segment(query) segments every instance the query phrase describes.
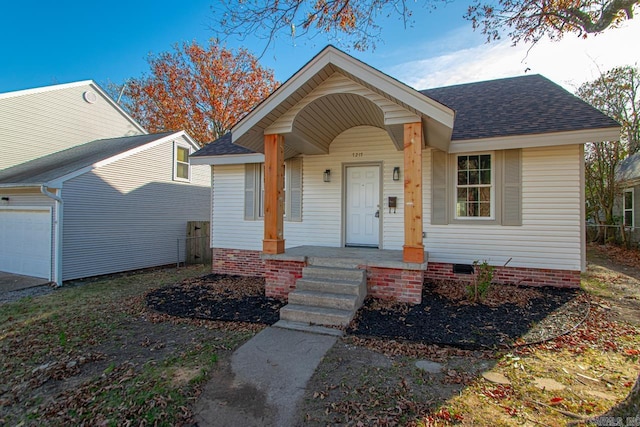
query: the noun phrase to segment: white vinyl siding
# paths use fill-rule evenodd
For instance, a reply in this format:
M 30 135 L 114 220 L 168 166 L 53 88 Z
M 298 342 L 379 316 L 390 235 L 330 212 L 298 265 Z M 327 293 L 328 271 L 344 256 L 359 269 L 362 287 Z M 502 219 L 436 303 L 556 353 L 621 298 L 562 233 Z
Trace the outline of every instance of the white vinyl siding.
M 124 115 L 89 85 L 80 86 L 4 98 L 0 99 L 0 170 L 14 165 L 97 139 L 142 134 L 140 130 Z M 83 93 L 88 90 L 96 93 L 97 99 L 92 105 L 83 100 Z
M 178 261 L 178 239 L 185 239 L 187 221 L 206 221 L 209 217 L 210 195 L 210 168 L 205 165 L 191 167 L 192 175 L 191 183 L 174 181 L 172 175 L 173 143 L 168 141 L 70 180 L 64 184 L 63 273 L 64 280 L 174 263 Z M 184 249 L 184 240 L 180 242 Z
M 429 254 L 429 262 L 458 263 L 470 264 L 475 260 L 485 260 L 494 265 L 502 265 L 509 261 L 508 266 L 576 270 L 581 270 L 581 225 L 580 145 L 522 149 L 522 226 L 508 227 L 498 225 L 466 224 L 431 225 L 431 198 L 427 196 L 431 193 L 431 173 L 424 173 L 424 199 L 425 249 Z M 424 151 L 423 170 L 428 171 L 431 164 L 431 151 Z
M 506 226 L 493 223 L 457 223 L 445 225 L 431 225 L 431 150 L 423 150 L 423 218 L 426 235 L 424 241 L 430 262 L 469 264 L 476 260 L 487 260 L 490 264 L 520 267 L 581 270 L 581 190 L 580 178 L 581 153 L 579 145 L 522 149 L 517 156 L 520 162 L 522 213 L 522 223 Z M 351 129 L 338 136 L 330 146 L 330 155 L 303 156 L 303 219 L 298 223 L 284 221 L 284 236 L 286 247 L 309 245 L 340 247 L 343 243 L 342 213 L 343 207 L 343 165 L 366 163 L 382 163 L 383 184 L 380 217 L 383 222 L 380 248 L 401 250 L 404 242 L 403 152 L 397 151 L 387 134 L 381 129 L 363 126 Z M 244 165 L 214 166 L 213 247 L 262 250 L 263 221 L 243 221 L 244 209 Z M 397 211 L 389 213 L 388 196 L 397 196 Z M 401 167 L 400 181 L 392 181 L 394 166 Z M 331 182 L 323 182 L 323 171 L 331 168 Z
M 404 243 L 403 206 L 403 180 L 392 181 L 393 167 L 401 167 L 401 178 L 404 159 L 403 152 L 397 150 L 384 130 L 372 127 L 362 126 L 348 130 L 337 137 L 330 146 L 330 155 L 304 156 L 302 170 L 302 222 L 284 221 L 284 236 L 286 247 L 309 245 L 340 247 L 343 243 L 342 230 L 342 166 L 346 164 L 382 163 L 383 184 L 380 217 L 383 222 L 383 234 L 379 245 L 386 249 L 401 249 Z M 212 229 L 212 247 L 262 250 L 263 220 L 253 221 L 244 220 L 244 187 L 245 165 L 214 166 Z M 397 210 L 390 214 L 387 205 L 389 196 L 397 196 Z M 331 182 L 323 182 L 323 174 L 326 169 L 331 169 Z

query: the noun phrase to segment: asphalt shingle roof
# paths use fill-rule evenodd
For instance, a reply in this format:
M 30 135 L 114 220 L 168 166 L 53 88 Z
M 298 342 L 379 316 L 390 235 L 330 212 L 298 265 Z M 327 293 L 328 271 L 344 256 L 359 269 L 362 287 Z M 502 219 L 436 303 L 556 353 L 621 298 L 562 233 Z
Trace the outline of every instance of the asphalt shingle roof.
M 191 157 L 207 156 L 228 155 L 239 154 L 237 155 L 246 154 L 252 154 L 256 152 L 232 143 L 230 131 L 218 139 L 206 145 L 195 153 L 191 154 Z
M 0 171 L 0 184 L 7 184 L 30 185 L 43 184 L 103 160 L 170 135 L 176 132 L 166 132 L 162 133 L 96 140 L 17 165 Z
M 424 90 L 421 93 L 453 109 L 456 113 L 452 141 L 521 135 L 525 135 L 615 127 L 618 123 L 553 82 L 540 75 L 523 76 Z
M 622 181 L 626 181 L 635 179 L 640 178 L 640 153 L 635 153 L 625 159 L 620 163 L 616 172 L 616 178 Z
M 487 138 L 609 128 L 619 126 L 615 121 L 569 92 L 541 75 L 522 76 L 423 90 L 420 93 L 454 110 L 455 118 L 452 141 L 469 140 Z M 209 156 L 254 153 L 252 151 L 231 143 L 231 133 L 227 134 L 196 152 L 192 156 Z

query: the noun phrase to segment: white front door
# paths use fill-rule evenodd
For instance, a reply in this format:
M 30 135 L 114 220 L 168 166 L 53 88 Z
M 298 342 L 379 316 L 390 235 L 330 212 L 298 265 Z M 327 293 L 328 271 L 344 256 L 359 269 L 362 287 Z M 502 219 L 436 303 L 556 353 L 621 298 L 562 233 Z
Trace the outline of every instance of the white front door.
M 348 166 L 346 170 L 346 216 L 345 245 L 350 246 L 358 246 L 379 247 L 379 212 L 380 166 Z

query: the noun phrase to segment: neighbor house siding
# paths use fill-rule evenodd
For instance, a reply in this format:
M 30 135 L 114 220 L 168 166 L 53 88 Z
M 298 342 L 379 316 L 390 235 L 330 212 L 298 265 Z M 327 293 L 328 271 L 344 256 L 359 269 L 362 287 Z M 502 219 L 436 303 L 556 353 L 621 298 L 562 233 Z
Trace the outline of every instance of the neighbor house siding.
M 423 158 L 423 179 L 425 194 L 424 200 L 425 248 L 429 255 L 429 262 L 469 264 L 476 260 L 481 261 L 485 260 L 494 265 L 502 265 L 509 261 L 508 266 L 548 269 L 581 270 L 581 225 L 580 145 L 522 149 L 522 226 L 478 225 L 451 224 L 447 225 L 431 225 L 431 172 L 431 151 L 425 151 Z
M 0 99 L 0 170 L 18 164 L 97 139 L 142 134 L 141 130 L 89 85 L 53 90 L 46 90 L 42 92 L 8 97 Z M 88 90 L 93 92 L 98 96 L 94 104 L 87 103 L 83 98 L 83 93 Z
M 192 166 L 191 183 L 173 180 L 173 141 L 168 141 L 89 172 L 66 182 L 63 189 L 64 201 L 63 254 L 64 258 L 63 275 L 64 280 L 174 263 L 184 260 L 184 247 L 187 221 L 207 221 L 209 217 L 210 195 L 209 189 L 210 175 L 208 166 Z M 177 247 L 180 239 L 180 255 Z
M 54 280 L 55 251 L 56 239 L 54 222 L 57 214 L 57 209 L 56 202 L 52 199 L 42 194 L 38 188 L 30 190 L 20 189 L 0 189 L 0 196 L 9 197 L 9 202 L 4 202 L 0 205 L 0 209 L 9 209 L 20 210 L 20 208 L 51 208 L 51 246 L 50 277 Z M 55 190 L 51 191 L 55 194 Z

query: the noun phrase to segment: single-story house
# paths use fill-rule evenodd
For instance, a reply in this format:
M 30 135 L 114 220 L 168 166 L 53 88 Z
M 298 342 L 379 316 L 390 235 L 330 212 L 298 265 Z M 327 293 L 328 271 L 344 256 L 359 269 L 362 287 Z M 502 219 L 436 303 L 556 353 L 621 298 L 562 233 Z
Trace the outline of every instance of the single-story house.
M 495 265 L 497 281 L 576 287 L 585 268 L 583 143 L 618 138 L 619 124 L 544 77 L 532 75 L 418 91 L 329 45 L 232 128 L 231 133 L 193 154 L 192 163 L 212 165 L 211 241 L 214 271 L 265 276 L 267 295 L 284 297 L 296 289 L 319 258 L 332 258 L 366 271 L 367 293 L 412 302 L 420 301 L 424 278 L 469 280 L 470 265 L 477 261 Z
M 210 206 L 210 174 L 207 166 L 191 166 L 189 155 L 200 147 L 184 131 L 149 134 L 92 81 L 79 82 L 0 94 L 0 271 L 45 278 L 60 285 L 67 280 L 175 263 L 184 260 L 184 253 L 178 254 L 180 239 L 183 251 L 188 221 L 208 221 Z

